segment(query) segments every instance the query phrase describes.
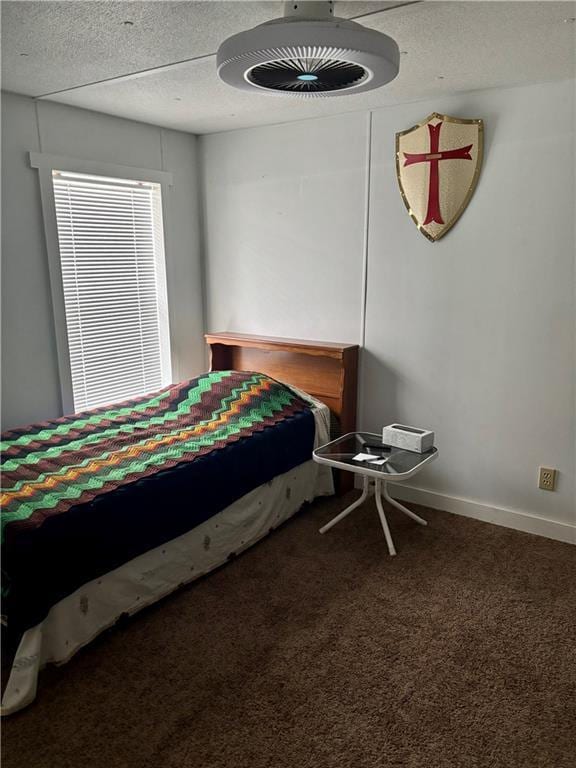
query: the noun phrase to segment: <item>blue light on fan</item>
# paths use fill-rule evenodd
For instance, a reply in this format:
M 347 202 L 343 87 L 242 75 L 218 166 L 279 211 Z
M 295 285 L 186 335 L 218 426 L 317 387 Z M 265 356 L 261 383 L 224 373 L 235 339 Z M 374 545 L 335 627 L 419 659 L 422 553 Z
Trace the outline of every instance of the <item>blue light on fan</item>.
M 302 74 L 297 76 L 297 80 L 298 79 L 302 81 L 314 81 L 318 79 L 317 75 L 311 74 Z

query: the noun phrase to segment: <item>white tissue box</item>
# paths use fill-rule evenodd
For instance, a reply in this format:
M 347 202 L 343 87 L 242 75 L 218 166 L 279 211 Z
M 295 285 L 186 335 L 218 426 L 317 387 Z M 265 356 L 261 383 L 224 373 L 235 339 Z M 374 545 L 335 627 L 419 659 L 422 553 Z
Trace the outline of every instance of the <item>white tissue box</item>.
M 391 424 L 383 428 L 382 438 L 382 442 L 386 445 L 420 453 L 426 452 L 434 446 L 434 432 L 400 424 Z

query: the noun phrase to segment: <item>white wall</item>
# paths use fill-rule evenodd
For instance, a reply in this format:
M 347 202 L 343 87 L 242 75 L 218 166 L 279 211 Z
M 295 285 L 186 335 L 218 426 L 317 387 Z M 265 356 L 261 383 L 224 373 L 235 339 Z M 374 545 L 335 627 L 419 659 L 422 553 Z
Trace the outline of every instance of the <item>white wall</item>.
M 365 374 L 363 420 L 368 426 L 396 419 L 429 426 L 436 431 L 442 457 L 430 472 L 413 481 L 435 491 L 567 522 L 575 516 L 574 396 L 575 355 L 574 326 L 574 143 L 573 84 L 567 83 L 477 93 L 374 113 Z M 395 130 L 410 126 L 432 111 L 484 118 L 486 126 L 485 161 L 477 191 L 462 219 L 444 239 L 432 245 L 419 234 L 406 213 L 395 180 L 393 146 Z M 537 490 L 538 465 L 557 467 L 561 471 L 557 493 Z
M 4 429 L 59 416 L 62 412 L 50 287 L 37 171 L 29 167 L 28 152 L 34 151 L 172 172 L 175 184 L 165 195 L 165 221 L 167 284 L 169 302 L 174 378 L 180 381 L 204 370 L 203 314 L 197 183 L 196 136 L 48 102 L 35 103 L 26 97 L 2 93 L 2 425 Z
M 203 188 L 207 302 L 210 330 L 229 330 L 325 340 L 357 341 L 361 322 L 359 299 L 362 288 L 362 262 L 364 243 L 367 115 L 355 113 L 328 120 L 314 120 L 202 137 L 204 182 Z
M 363 257 L 367 235 L 367 289 L 365 339 L 361 373 L 360 426 L 376 431 L 394 419 L 435 429 L 442 457 L 413 482 L 432 491 L 419 499 L 443 507 L 569 540 L 575 518 L 575 380 L 574 81 L 502 90 L 489 90 L 378 110 L 372 114 L 371 171 L 368 220 L 366 216 L 367 115 L 363 113 L 201 137 L 205 207 L 208 329 L 232 330 L 362 343 Z M 394 166 L 394 135 L 434 111 L 486 120 L 485 162 L 477 191 L 461 220 L 443 240 L 432 244 L 418 232 L 406 212 L 398 192 Z M 560 474 L 557 493 L 536 489 L 538 465 L 558 467 Z

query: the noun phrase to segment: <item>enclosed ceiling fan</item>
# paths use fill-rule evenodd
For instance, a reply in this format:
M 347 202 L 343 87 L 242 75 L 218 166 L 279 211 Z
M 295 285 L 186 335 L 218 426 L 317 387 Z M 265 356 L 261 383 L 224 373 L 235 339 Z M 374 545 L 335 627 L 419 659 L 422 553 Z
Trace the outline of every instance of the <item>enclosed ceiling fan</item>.
M 294 0 L 284 3 L 285 17 L 261 24 L 250 30 L 234 35 L 223 42 L 217 51 L 217 69 L 219 77 L 226 83 L 242 90 L 278 93 L 309 97 L 325 97 L 365 91 L 380 87 L 394 79 L 398 73 L 400 56 L 398 46 L 391 37 L 346 19 L 334 17 L 334 0 L 315 2 L 309 0 Z

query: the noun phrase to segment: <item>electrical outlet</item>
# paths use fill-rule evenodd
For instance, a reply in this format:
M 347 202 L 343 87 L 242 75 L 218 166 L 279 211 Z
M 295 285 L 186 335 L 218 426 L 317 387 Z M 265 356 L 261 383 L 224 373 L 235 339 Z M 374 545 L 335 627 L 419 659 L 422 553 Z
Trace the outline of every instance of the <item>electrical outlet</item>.
M 543 467 L 539 467 L 539 481 L 538 488 L 551 491 L 555 490 L 556 480 L 556 476 L 557 472 L 556 469 Z

